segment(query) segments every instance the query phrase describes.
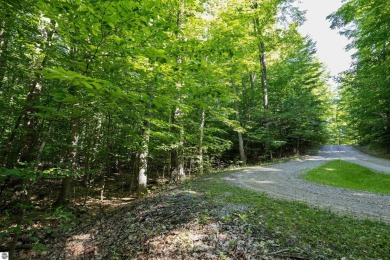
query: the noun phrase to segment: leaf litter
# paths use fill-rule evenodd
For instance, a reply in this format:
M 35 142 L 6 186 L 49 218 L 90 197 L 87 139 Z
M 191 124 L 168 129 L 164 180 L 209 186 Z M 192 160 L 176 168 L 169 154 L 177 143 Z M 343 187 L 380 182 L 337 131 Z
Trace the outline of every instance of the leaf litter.
M 55 236 L 46 246 L 48 250 L 38 256 L 42 259 L 279 259 L 286 258 L 278 254 L 280 250 L 275 242 L 266 239 L 262 240 L 253 237 L 244 220 L 240 217 L 242 212 L 247 210 L 247 206 L 235 204 L 222 204 L 206 198 L 203 194 L 178 188 L 151 195 L 136 201 L 121 209 L 97 216 L 94 222 L 79 226 L 59 236 Z

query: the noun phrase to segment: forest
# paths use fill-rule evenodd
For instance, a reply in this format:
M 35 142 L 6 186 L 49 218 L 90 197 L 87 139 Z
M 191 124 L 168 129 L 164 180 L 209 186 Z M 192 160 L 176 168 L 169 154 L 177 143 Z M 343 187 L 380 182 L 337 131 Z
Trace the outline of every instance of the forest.
M 356 143 L 390 149 L 390 65 L 389 58 L 390 8 L 387 1 L 347 0 L 339 10 L 328 17 L 334 29 L 338 29 L 352 41 L 348 48 L 355 50 L 354 61 L 350 69 L 338 77 L 339 88 L 335 93 L 329 90 L 329 73 L 316 56 L 315 41 L 298 33 L 298 28 L 305 20 L 303 11 L 296 8 L 293 0 L 136 0 L 5 0 L 0 3 L 0 205 L 2 216 L 0 246 L 12 252 L 17 247 L 18 239 L 35 212 L 39 215 L 43 211 L 58 212 L 66 207 L 85 208 L 90 198 L 102 200 L 117 193 L 141 197 L 162 185 L 234 166 L 253 165 L 307 152 L 312 147 L 326 143 Z

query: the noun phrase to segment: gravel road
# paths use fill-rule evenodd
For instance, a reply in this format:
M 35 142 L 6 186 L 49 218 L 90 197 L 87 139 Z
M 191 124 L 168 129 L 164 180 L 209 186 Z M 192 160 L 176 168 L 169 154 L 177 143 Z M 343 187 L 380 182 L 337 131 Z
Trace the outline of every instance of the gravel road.
M 390 223 L 390 196 L 376 194 L 368 192 L 345 189 L 308 182 L 298 176 L 313 168 L 315 168 L 331 160 L 340 159 L 358 164 L 382 173 L 390 174 L 390 161 L 383 159 L 374 157 L 360 152 L 350 146 L 338 145 L 328 145 L 322 147 L 317 155 L 282 163 L 275 164 L 267 166 L 260 166 L 248 168 L 244 170 L 233 172 L 225 177 L 225 180 L 233 184 L 267 194 L 272 197 L 283 199 L 303 201 L 311 205 L 331 210 L 331 211 L 345 213 L 356 217 L 380 220 Z

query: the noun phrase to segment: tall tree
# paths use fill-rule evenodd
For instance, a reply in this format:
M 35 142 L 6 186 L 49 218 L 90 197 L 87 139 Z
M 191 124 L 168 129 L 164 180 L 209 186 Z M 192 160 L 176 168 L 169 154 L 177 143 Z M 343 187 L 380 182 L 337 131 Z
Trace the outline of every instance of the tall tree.
M 353 66 L 350 71 L 345 72 L 341 77 L 341 100 L 342 108 L 348 112 L 349 124 L 357 135 L 358 141 L 363 144 L 371 144 L 383 147 L 389 149 L 390 137 L 390 105 L 389 76 L 390 64 L 389 59 L 390 45 L 389 24 L 387 21 L 390 14 L 390 9 L 389 4 L 385 1 L 359 0 L 352 0 L 344 3 L 342 7 L 336 12 L 328 17 L 332 22 L 332 28 L 336 28 L 341 29 L 341 34 L 345 35 L 352 41 L 348 47 L 355 50 Z

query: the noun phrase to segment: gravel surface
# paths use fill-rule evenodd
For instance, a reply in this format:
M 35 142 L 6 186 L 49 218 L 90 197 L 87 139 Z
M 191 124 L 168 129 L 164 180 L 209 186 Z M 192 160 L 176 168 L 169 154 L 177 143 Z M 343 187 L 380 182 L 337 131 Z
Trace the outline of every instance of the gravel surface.
M 331 210 L 331 211 L 345 213 L 356 217 L 380 220 L 390 223 L 390 196 L 376 194 L 363 191 L 358 191 L 312 183 L 304 180 L 298 176 L 331 160 L 340 159 L 358 164 L 386 174 L 390 174 L 390 161 L 364 154 L 350 146 L 330 145 L 322 147 L 317 155 L 282 163 L 265 166 L 252 167 L 247 169 L 231 173 L 225 177 L 225 180 L 235 185 L 261 192 L 276 198 L 303 201 L 311 205 Z

